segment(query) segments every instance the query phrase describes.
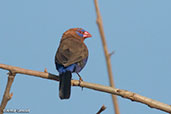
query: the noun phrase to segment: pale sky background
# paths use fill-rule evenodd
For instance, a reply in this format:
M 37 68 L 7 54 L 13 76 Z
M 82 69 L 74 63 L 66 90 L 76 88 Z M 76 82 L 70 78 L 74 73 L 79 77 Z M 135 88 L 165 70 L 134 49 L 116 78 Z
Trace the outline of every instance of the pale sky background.
M 171 104 L 171 48 L 171 0 L 99 0 L 99 4 L 103 21 L 105 33 L 109 51 L 115 51 L 115 54 L 111 58 L 112 66 L 116 87 L 122 89 L 128 90 L 153 99 L 160 101 L 164 103 Z M 47 68 L 50 73 L 58 74 L 55 67 L 54 58 L 61 36 L 67 29 L 75 27 L 81 27 L 91 33 L 93 37 L 85 41 L 89 50 L 89 57 L 87 65 L 80 73 L 85 81 L 105 85 L 109 85 L 105 60 L 100 37 L 96 23 L 96 15 L 93 0 L 20 0 L 0 0 L 0 63 L 11 65 L 33 70 L 42 71 Z M 84 88 L 83 91 L 77 87 L 72 87 L 72 94 L 70 100 L 60 100 L 58 96 L 58 82 L 24 75 L 18 74 L 15 79 L 12 87 L 13 97 L 8 103 L 6 109 L 30 109 L 30 114 L 95 114 L 103 104 L 108 108 L 101 114 L 113 114 L 113 108 L 111 98 L 109 94 Z M 119 97 L 118 98 L 121 114 L 164 114 L 164 112 L 154 109 L 149 108 L 148 106 Z M 6 86 L 7 78 L 6 71 L 0 69 L 0 100 L 2 99 L 3 93 Z M 79 78 L 73 73 L 74 80 Z

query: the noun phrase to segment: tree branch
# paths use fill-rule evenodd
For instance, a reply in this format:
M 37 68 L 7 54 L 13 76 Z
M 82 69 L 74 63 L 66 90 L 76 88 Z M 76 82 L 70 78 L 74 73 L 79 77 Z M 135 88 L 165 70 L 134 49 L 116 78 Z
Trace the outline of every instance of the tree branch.
M 8 74 L 8 79 L 6 87 L 2 101 L 0 107 L 0 114 L 3 114 L 3 111 L 6 106 L 8 101 L 12 98 L 13 94 L 12 92 L 10 95 L 10 90 L 15 77 L 15 73 L 12 73 L 14 72 L 10 70 L 10 72 Z
M 139 102 L 147 105 L 152 108 L 155 108 L 166 112 L 171 113 L 171 106 L 167 104 L 162 103 L 158 101 L 148 98 L 132 92 L 125 90 L 114 88 L 111 87 L 98 84 L 91 83 L 82 81 L 81 82 L 80 84 L 79 80 L 72 80 L 71 82 L 72 86 L 78 86 L 87 88 L 92 89 L 103 92 L 109 93 L 115 95 L 121 96 L 121 97 L 129 99 L 133 101 Z M 2 64 L 0 64 L 0 68 L 3 69 L 11 71 L 16 74 L 18 74 L 16 73 L 30 75 L 32 76 L 39 77 L 56 81 L 59 81 L 59 77 L 53 74 L 49 73 L 42 72 L 30 70 L 25 69 L 8 65 Z
M 30 76 L 35 76 L 47 79 L 56 80 L 54 81 L 59 81 L 59 77 L 55 75 L 49 73 L 48 74 L 46 69 L 44 72 L 41 72 L 30 70 L 25 69 L 13 66 L 4 64 L 0 64 L 0 68 L 3 69 L 15 72 L 17 75 L 17 73 L 21 74 L 32 75 Z
M 107 44 L 105 38 L 105 36 L 103 26 L 102 18 L 100 14 L 100 11 L 98 5 L 98 1 L 96 0 L 94 0 L 95 7 L 97 16 L 97 20 L 96 20 L 99 30 L 101 37 L 102 42 L 105 56 L 106 60 L 107 67 L 109 80 L 110 84 L 111 87 L 115 88 L 113 76 L 111 62 L 110 58 L 110 54 L 108 53 Z M 114 108 L 115 110 L 115 114 L 120 114 L 119 107 L 117 99 L 118 98 L 114 95 L 112 95 L 112 99 Z
M 105 105 L 104 104 L 96 114 L 100 114 L 102 112 L 106 109 Z

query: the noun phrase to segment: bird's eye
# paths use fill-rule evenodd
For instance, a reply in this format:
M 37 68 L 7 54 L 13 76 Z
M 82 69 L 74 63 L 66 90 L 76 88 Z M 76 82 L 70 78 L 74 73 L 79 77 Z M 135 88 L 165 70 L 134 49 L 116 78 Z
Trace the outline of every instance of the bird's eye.
M 79 31 L 79 33 L 83 34 L 84 32 L 83 31 Z

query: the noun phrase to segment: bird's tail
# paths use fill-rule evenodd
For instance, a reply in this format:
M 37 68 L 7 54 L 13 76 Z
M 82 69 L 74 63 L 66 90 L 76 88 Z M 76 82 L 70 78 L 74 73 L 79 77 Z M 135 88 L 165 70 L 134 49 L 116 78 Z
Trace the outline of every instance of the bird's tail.
M 69 99 L 71 90 L 71 78 L 72 76 L 71 72 L 67 71 L 67 72 L 60 74 L 59 79 L 60 77 L 59 88 L 59 95 L 60 99 Z

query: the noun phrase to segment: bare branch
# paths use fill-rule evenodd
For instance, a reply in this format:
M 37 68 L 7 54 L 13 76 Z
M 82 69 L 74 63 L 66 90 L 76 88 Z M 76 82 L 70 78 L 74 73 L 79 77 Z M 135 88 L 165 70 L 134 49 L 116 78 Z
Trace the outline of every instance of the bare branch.
M 8 80 L 4 94 L 0 107 L 0 114 L 3 114 L 3 111 L 6 106 L 8 101 L 12 98 L 13 94 L 14 93 L 10 93 L 10 90 L 15 77 L 15 73 L 11 71 L 8 73 Z
M 108 73 L 110 84 L 111 87 L 115 88 L 113 76 L 111 62 L 107 47 L 107 43 L 106 43 L 104 31 L 103 26 L 102 18 L 100 14 L 100 11 L 98 5 L 98 1 L 96 0 L 94 0 L 97 17 L 97 20 L 96 20 L 99 30 L 101 37 L 102 42 L 105 56 L 106 60 L 107 67 Z M 115 110 L 115 114 L 120 114 L 119 107 L 117 99 L 118 98 L 114 95 L 112 95 L 112 99 L 114 108 Z
M 120 96 L 124 98 L 129 99 L 132 101 L 134 101 L 142 103 L 148 105 L 149 107 L 158 109 L 166 112 L 171 113 L 171 106 L 167 104 L 162 103 L 158 101 L 148 98 L 132 92 L 125 90 L 114 88 L 111 87 L 98 84 L 91 83 L 83 81 L 79 82 L 79 80 L 72 80 L 71 82 L 72 86 L 78 86 L 87 88 L 92 89 L 103 92 L 109 93 L 111 94 Z M 29 75 L 37 77 L 39 77 L 56 81 L 59 81 L 59 77 L 56 75 L 49 73 L 42 72 L 30 70 L 25 69 L 8 65 L 2 64 L 0 64 L 0 68 L 3 69 L 7 70 L 12 71 L 17 74 L 17 73 Z
M 96 114 L 100 114 L 102 112 L 106 109 L 105 105 L 104 104 Z
M 59 77 L 55 75 L 49 73 L 36 71 L 24 69 L 22 68 L 12 66 L 3 64 L 0 64 L 0 68 L 7 70 L 12 71 L 16 73 L 24 74 L 28 75 L 35 76 L 39 77 L 53 80 L 58 81 L 59 81 Z

